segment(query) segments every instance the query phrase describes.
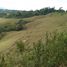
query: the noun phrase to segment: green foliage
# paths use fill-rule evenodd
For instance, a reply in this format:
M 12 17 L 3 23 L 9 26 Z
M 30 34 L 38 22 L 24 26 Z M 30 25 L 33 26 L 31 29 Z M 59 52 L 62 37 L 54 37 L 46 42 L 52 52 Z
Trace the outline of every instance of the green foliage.
M 0 58 L 0 67 L 6 67 L 6 63 L 4 55 L 3 54 Z
M 15 25 L 7 24 L 1 24 L 0 27 L 0 32 L 6 32 L 15 30 Z
M 13 65 L 11 67 L 15 67 L 14 66 L 17 67 L 15 66 L 20 67 L 61 67 L 59 66 L 64 67 L 66 66 L 67 67 L 67 33 L 58 33 L 54 32 L 53 34 L 49 33 L 46 33 L 46 38 L 44 42 L 41 41 L 43 40 L 39 40 L 38 43 L 33 43 L 33 46 L 32 47 L 28 45 L 25 44 L 21 41 L 16 42 L 17 51 L 15 52 L 15 56 L 13 53 L 13 57 L 10 53 L 7 59 L 6 57 L 6 62 L 8 59 L 9 61 L 10 62 L 9 65 Z M 1 60 L 0 65 L 3 65 L 5 63 L 3 58 L 5 57 L 5 56 L 2 58 L 2 62 Z M 7 63 L 6 64 L 7 66 L 10 67 Z M 9 60 L 9 59 L 11 56 L 11 59 Z
M 41 15 L 45 15 L 53 12 L 65 13 L 65 9 L 64 11 L 61 7 L 57 10 L 53 7 L 54 8 L 47 7 L 39 10 L 32 11 L 34 10 L 27 11 L 23 11 L 15 10 L 6 10 L 0 9 L 0 17 L 11 18 L 25 18 L 35 16 Z
M 21 53 L 25 51 L 25 44 L 21 41 L 17 42 L 16 41 L 17 50 Z
M 16 22 L 16 30 L 19 30 L 17 31 L 24 29 L 24 24 L 25 26 L 26 22 L 22 20 L 18 20 L 20 21 Z
M 17 31 L 25 29 L 25 24 L 29 22 L 23 20 L 19 20 L 19 21 L 13 24 L 7 24 L 9 23 L 5 24 L 1 24 L 0 27 L 0 33 L 3 32 L 13 31 Z

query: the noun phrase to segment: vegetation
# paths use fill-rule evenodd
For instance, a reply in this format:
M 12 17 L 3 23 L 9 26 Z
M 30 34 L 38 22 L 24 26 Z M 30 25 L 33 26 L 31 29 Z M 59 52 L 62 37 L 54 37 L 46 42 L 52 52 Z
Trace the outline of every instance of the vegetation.
M 0 40 L 4 37 L 6 33 L 2 32 L 0 32 Z
M 65 13 L 65 11 L 60 8 L 59 10 L 56 10 L 54 8 L 45 8 L 40 10 L 36 10 L 36 11 L 30 11 L 30 12 L 29 11 L 24 11 L 24 12 L 23 11 L 18 11 L 17 13 L 13 13 L 14 11 L 13 12 L 10 12 L 8 11 L 8 14 L 7 15 L 6 14 L 5 15 L 3 15 L 1 17 L 6 17 L 7 20 L 9 21 L 6 21 L 5 18 L 3 18 L 4 19 L 0 18 L 0 38 L 1 40 L 0 40 L 0 50 L 1 52 L 0 52 L 0 67 L 67 67 L 67 33 L 64 32 L 62 33 L 57 33 L 55 32 L 51 34 L 51 33 L 46 33 L 46 35 L 45 35 L 45 39 L 44 39 L 44 33 L 45 33 L 45 31 L 50 31 L 51 32 L 57 29 L 60 32 L 60 31 L 66 31 L 67 30 L 67 14 Z M 31 23 L 27 24 L 26 23 L 29 23 L 23 20 L 21 20 L 22 19 L 16 20 L 15 18 L 20 18 L 23 17 L 25 20 L 28 20 L 31 21 Z M 7 35 L 2 39 L 3 36 L 5 35 L 5 32 L 7 32 Z M 11 17 L 11 18 L 14 18 L 14 19 L 11 19 L 9 20 L 7 18 Z M 38 16 L 38 15 L 46 15 L 46 16 Z M 25 28 L 25 23 L 28 29 Z M 31 17 L 31 18 L 24 18 L 24 17 Z M 17 40 L 22 40 L 22 41 L 17 41 Z M 35 16 L 35 17 L 31 17 L 31 16 Z M 20 30 L 24 30 L 24 31 L 20 31 Z M 33 42 L 37 42 L 37 43 L 33 43 Z M 52 13 L 52 12 L 55 12 L 55 13 Z M 39 40 L 39 39 L 42 39 L 42 40 Z M 22 14 L 22 12 L 24 13 Z M 49 13 L 51 13 L 50 15 Z M 46 15 L 47 13 L 48 15 Z M 24 29 L 26 29 L 25 31 Z M 26 42 L 25 44 L 24 42 Z M 32 43 L 34 44 L 32 45 Z M 34 12 L 32 13 L 32 12 Z M 58 17 L 60 17 L 58 18 Z M 14 44 L 14 43 L 16 43 Z M 25 13 L 24 12 L 25 12 Z M 2 14 L 2 13 L 1 14 Z M 4 13 L 3 13 L 4 14 Z M 1 19 L 2 19 L 2 20 Z M 38 41 L 39 40 L 39 41 Z M 38 41 L 38 42 L 37 42 Z M 27 44 L 28 43 L 28 44 Z M 29 43 L 30 43 L 30 44 Z M 3 50 L 3 51 L 2 51 Z
M 20 30 L 25 29 L 25 24 L 29 22 L 22 20 L 18 20 L 20 21 L 16 22 L 16 30 Z
M 20 21 L 13 23 L 15 24 L 6 24 L 8 23 L 2 24 L 0 26 L 0 32 L 4 32 L 13 31 L 20 30 L 24 29 L 24 26 L 27 22 L 23 20 L 18 20 Z
M 0 62 L 0 66 L 2 67 L 6 66 L 4 67 L 17 67 L 15 66 L 20 67 L 61 67 L 59 66 L 64 67 L 66 67 L 67 65 L 67 33 L 55 33 L 51 34 L 47 33 L 46 36 L 45 40 L 43 43 L 42 40 L 38 40 L 40 41 L 38 43 L 34 43 L 32 47 L 27 44 L 28 45 L 25 44 L 21 41 L 19 41 L 15 44 L 17 48 L 13 54 L 8 52 L 6 55 L 1 55 L 0 60 L 1 58 Z
M 26 11 L 22 11 L 16 10 L 12 10 L 0 9 L 0 17 L 11 18 L 25 18 L 29 17 L 42 15 L 46 15 L 53 12 L 65 13 L 66 11 L 61 8 L 61 7 L 57 10 L 53 7 L 54 8 L 47 7 L 39 10 L 32 11 L 34 10 Z
M 67 13 L 66 13 L 62 15 L 59 13 L 52 13 L 50 14 L 49 14 L 45 16 L 44 15 L 42 16 L 36 16 L 28 18 L 19 19 L 11 18 L 0 18 L 0 26 L 5 25 L 9 25 L 13 27 L 13 25 L 14 27 L 16 23 L 20 20 L 30 22 L 30 23 L 25 24 L 25 25 L 24 29 L 26 30 L 15 31 L 11 30 L 13 31 L 9 31 L 6 33 L 7 32 L 3 32 L 7 34 L 0 40 L 0 51 L 6 50 L 8 48 L 12 45 L 13 45 L 16 40 L 21 39 L 22 39 L 22 41 L 26 40 L 24 41 L 31 43 L 36 42 L 40 39 L 43 38 L 46 31 L 51 32 L 57 30 L 60 32 L 61 31 L 67 31 Z
M 6 32 L 14 31 L 18 31 L 23 30 L 26 28 L 25 25 L 25 24 L 29 22 L 22 20 L 18 20 L 18 21 L 12 24 L 11 23 L 7 23 L 3 24 L 3 22 L 0 26 L 0 39 L 1 39 L 5 36 Z

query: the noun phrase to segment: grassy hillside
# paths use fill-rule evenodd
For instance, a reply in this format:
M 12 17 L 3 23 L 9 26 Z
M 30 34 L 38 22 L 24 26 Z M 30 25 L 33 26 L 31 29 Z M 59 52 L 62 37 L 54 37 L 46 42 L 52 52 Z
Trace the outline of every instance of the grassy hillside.
M 25 30 L 19 31 L 15 31 L 7 32 L 6 36 L 2 37 L 4 38 L 0 40 L 0 51 L 5 50 L 5 49 L 10 47 L 11 45 L 15 43 L 15 41 L 20 40 L 24 41 L 22 42 L 27 42 L 31 43 L 36 42 L 40 39 L 44 37 L 45 33 L 45 32 L 49 31 L 48 32 L 56 31 L 54 30 L 62 31 L 66 31 L 67 27 L 67 14 L 63 14 L 63 15 L 59 13 L 57 14 L 58 13 L 54 14 L 49 14 L 45 16 L 35 16 L 30 18 L 26 18 L 23 20 L 26 20 L 30 22 L 31 23 L 26 24 L 27 29 Z M 0 24 L 6 24 L 7 23 L 11 24 L 12 22 L 12 24 L 16 22 L 17 22 L 18 19 L 8 19 L 0 18 Z

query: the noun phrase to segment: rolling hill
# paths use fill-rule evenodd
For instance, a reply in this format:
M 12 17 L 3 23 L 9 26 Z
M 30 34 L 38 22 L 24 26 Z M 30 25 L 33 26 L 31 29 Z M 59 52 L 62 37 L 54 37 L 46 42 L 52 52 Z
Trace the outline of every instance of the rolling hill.
M 45 15 L 40 16 L 36 16 L 28 18 L 24 18 L 24 20 L 26 20 L 30 22 L 26 24 L 27 29 L 20 31 L 15 31 L 7 32 L 6 36 L 3 37 L 0 41 L 0 51 L 4 50 L 10 47 L 12 46 L 10 45 L 12 45 L 18 40 L 22 40 L 23 42 L 27 42 L 31 44 L 34 42 L 37 42 L 39 39 L 44 38 L 46 32 L 52 32 L 56 30 L 59 31 L 66 31 L 67 27 L 67 14 L 65 13 L 66 14 L 56 13 L 51 13 L 53 14 L 49 14 L 44 16 Z M 17 22 L 18 19 L 12 19 L 0 18 L 0 24 L 2 24 L 11 23 L 9 24 Z

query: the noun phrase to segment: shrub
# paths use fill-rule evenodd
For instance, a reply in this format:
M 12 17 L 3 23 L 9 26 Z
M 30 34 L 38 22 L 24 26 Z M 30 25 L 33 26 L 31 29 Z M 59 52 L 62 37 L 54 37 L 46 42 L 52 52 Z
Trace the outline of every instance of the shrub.
M 23 20 L 18 20 L 20 21 L 16 22 L 16 30 L 21 30 L 25 28 L 25 25 L 27 22 Z
M 15 25 L 7 24 L 1 24 L 0 27 L 0 32 L 6 32 L 15 30 Z
M 17 42 L 16 41 L 16 46 L 18 51 L 21 53 L 25 51 L 25 46 L 23 42 L 21 41 Z
M 10 23 L 5 24 L 1 24 L 0 27 L 0 34 L 2 32 L 15 31 L 19 31 L 25 29 L 25 24 L 29 22 L 23 20 L 19 20 L 19 21 L 13 24 L 8 24 Z
M 12 58 L 9 62 L 13 63 L 11 65 L 13 64 L 15 67 L 17 66 L 18 67 L 61 67 L 59 66 L 65 67 L 66 66 L 67 67 L 67 33 L 54 33 L 52 34 L 46 34 L 46 37 L 45 42 L 42 42 L 42 40 L 39 40 L 38 43 L 34 43 L 32 47 L 30 46 L 31 47 L 26 47 L 29 45 L 25 45 L 22 41 L 20 41 L 16 43 L 17 51 L 16 50 L 15 55 L 13 53 L 13 57 L 11 54 L 9 54 L 9 57 L 12 57 Z M 1 64 L 3 64 L 3 62 L 0 63 Z M 12 59 L 13 61 L 14 62 L 11 61 Z M 9 59 L 8 57 L 7 59 Z M 14 59 L 15 58 L 17 59 Z
M 55 33 L 51 34 L 46 34 L 46 36 L 45 43 L 44 43 L 40 40 L 37 44 L 33 44 L 33 47 L 29 52 L 24 52 L 25 56 L 24 54 L 24 60 L 27 65 L 25 66 L 30 67 L 57 67 L 62 66 L 67 64 L 67 34 L 65 33 Z M 29 47 L 27 50 L 28 51 Z

